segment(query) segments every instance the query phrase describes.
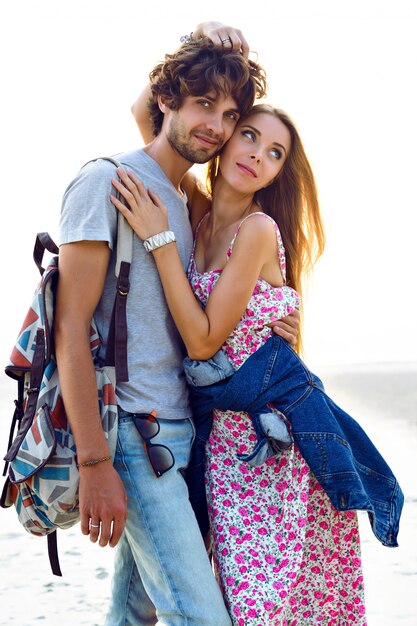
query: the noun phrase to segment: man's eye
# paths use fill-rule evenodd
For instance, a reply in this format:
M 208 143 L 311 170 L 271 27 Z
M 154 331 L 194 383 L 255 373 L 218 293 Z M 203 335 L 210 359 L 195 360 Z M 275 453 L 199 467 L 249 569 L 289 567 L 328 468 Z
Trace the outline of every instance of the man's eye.
M 199 99 L 198 104 L 204 107 L 206 107 L 210 106 L 210 102 L 207 100 L 200 100 Z
M 238 122 L 239 116 L 237 113 L 233 112 L 226 112 L 226 118 L 227 116 L 230 120 Z

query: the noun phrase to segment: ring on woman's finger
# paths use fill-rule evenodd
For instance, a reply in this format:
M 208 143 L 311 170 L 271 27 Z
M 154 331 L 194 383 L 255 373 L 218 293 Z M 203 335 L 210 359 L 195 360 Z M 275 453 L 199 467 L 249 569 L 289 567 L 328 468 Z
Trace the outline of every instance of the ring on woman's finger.
M 100 524 L 96 524 L 90 523 L 90 528 L 99 528 L 100 526 Z
M 226 42 L 227 42 L 231 43 L 231 38 L 229 37 L 226 38 L 221 40 L 223 46 Z

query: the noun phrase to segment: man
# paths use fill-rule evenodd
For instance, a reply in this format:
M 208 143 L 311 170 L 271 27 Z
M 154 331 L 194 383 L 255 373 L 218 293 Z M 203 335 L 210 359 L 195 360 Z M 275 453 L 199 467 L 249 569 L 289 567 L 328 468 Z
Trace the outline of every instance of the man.
M 115 286 L 114 280 L 116 212 L 109 199 L 114 167 L 106 161 L 99 161 L 84 167 L 65 192 L 61 223 L 60 278 L 57 300 L 55 338 L 61 385 L 66 409 L 76 443 L 80 475 L 81 531 L 102 546 L 117 544 L 111 608 L 106 622 L 108 626 L 138 626 L 159 623 L 169 626 L 228 626 L 230 620 L 211 570 L 201 535 L 189 502 L 182 471 L 187 466 L 194 432 L 182 368 L 182 346 L 165 302 L 162 289 L 153 260 L 137 237 L 134 241 L 127 314 L 129 381 L 117 385 L 119 416 L 119 441 L 113 467 L 98 414 L 95 376 L 89 349 L 89 324 L 94 313 L 101 337 L 107 337 Z M 178 238 L 177 243 L 185 268 L 191 251 L 192 238 L 185 198 L 180 188 L 181 179 L 194 162 L 207 162 L 230 137 L 240 115 L 249 110 L 255 97 L 263 95 L 265 85 L 262 69 L 245 58 L 246 44 L 238 31 L 221 26 L 213 28 L 210 37 L 218 40 L 216 48 L 205 39 L 186 43 L 153 71 L 152 115 L 157 137 L 142 150 L 119 155 L 118 160 L 135 173 L 158 194 L 169 209 L 169 221 Z M 156 410 L 158 432 L 151 442 L 166 446 L 174 466 L 157 478 L 146 453 L 142 431 L 137 431 L 138 414 L 149 414 Z M 163 245 L 164 241 L 154 241 L 150 245 Z

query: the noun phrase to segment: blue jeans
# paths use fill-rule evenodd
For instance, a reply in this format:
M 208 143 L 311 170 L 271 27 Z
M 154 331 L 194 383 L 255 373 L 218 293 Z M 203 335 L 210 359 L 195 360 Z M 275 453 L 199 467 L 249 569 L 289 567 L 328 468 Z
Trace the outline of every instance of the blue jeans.
M 105 626 L 149 626 L 159 623 L 169 626 L 230 626 L 230 619 L 214 576 L 196 520 L 188 498 L 188 493 L 183 473 L 188 463 L 194 434 L 194 428 L 191 420 L 160 420 L 161 430 L 152 442 L 167 445 L 174 455 L 176 465 L 160 478 L 154 476 L 145 451 L 142 440 L 135 427 L 130 414 L 119 410 L 118 442 L 115 459 L 115 466 L 123 481 L 128 499 L 128 515 L 125 531 L 116 549 L 111 602 Z
M 311 372 L 287 342 L 278 336 L 273 336 L 247 360 L 232 376 L 213 385 L 190 388 L 196 431 L 192 457 L 187 473 L 190 496 L 203 534 L 207 529 L 208 521 L 205 498 L 204 477 L 205 444 L 210 433 L 213 409 L 244 411 L 252 415 L 270 403 L 284 414 L 290 422 L 295 443 L 318 481 L 326 492 L 336 510 L 367 510 L 375 536 L 386 546 L 396 546 L 400 517 L 404 499 L 400 486 L 388 465 L 359 424 L 327 395 L 319 378 Z

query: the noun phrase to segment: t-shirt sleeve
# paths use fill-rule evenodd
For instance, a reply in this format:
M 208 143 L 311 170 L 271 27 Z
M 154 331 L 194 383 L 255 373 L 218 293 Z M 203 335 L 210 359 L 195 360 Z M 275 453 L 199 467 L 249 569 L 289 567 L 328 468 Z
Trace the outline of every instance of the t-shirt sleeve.
M 61 211 L 60 228 L 60 244 L 72 243 L 85 240 L 94 241 L 106 241 L 111 249 L 116 238 L 117 226 L 117 210 L 110 201 L 110 194 L 116 192 L 111 183 L 111 179 L 117 176 L 115 172 L 115 166 L 108 161 L 98 160 L 83 167 L 69 185 L 64 194 Z

